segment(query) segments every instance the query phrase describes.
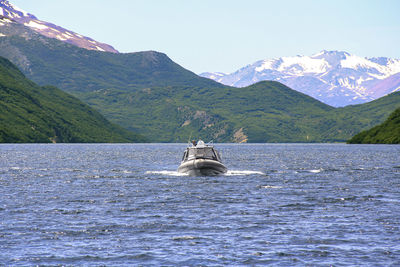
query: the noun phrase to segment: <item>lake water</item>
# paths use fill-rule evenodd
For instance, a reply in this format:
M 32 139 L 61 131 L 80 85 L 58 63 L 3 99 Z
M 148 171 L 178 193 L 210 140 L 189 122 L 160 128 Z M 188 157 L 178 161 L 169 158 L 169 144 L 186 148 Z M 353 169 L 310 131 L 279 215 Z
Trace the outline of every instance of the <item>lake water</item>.
M 400 145 L 292 144 L 216 144 L 230 173 L 216 177 L 190 177 L 175 173 L 186 144 L 86 144 L 37 145 L 0 145 L 0 265 L 38 265 L 119 266 L 123 265 L 212 266 L 280 265 L 285 266 L 343 266 L 347 265 L 368 266 L 400 266 Z

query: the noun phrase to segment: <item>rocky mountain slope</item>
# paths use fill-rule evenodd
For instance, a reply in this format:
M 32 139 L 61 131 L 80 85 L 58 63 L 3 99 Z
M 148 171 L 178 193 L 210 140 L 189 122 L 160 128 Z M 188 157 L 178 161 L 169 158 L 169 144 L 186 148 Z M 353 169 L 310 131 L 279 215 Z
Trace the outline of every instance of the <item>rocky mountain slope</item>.
M 0 0 L 0 16 L 4 17 L 26 26 L 46 37 L 55 38 L 61 41 L 75 45 L 86 49 L 100 51 L 105 51 L 109 52 L 118 53 L 118 51 L 111 46 L 107 44 L 102 43 L 69 30 L 63 28 L 54 24 L 40 20 L 33 15 L 17 7 L 8 1 L 6 0 Z
M 400 69 L 400 59 L 380 58 L 364 58 L 341 51 L 323 51 L 312 56 L 305 56 L 285 57 L 274 59 L 261 60 L 242 68 L 235 72 L 230 74 L 216 73 L 202 73 L 200 75 L 230 86 L 244 87 L 263 80 L 271 80 L 278 81 L 298 91 L 311 96 L 327 104 L 337 107 L 353 104 L 364 103 L 378 98 L 393 92 L 400 90 L 400 81 L 399 77 Z

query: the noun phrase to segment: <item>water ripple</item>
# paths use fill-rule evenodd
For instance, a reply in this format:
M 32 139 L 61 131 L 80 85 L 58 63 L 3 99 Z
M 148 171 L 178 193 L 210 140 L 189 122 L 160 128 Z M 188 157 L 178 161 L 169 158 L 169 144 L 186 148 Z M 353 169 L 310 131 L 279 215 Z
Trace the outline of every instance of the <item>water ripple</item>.
M 56 265 L 81 266 L 137 266 L 146 265 L 163 266 L 245 266 L 249 265 L 310 266 L 348 265 L 353 266 L 396 266 L 400 261 L 400 211 L 399 146 L 361 146 L 306 144 L 259 144 L 243 145 L 223 144 L 217 145 L 230 172 L 225 175 L 213 177 L 191 177 L 176 172 L 185 145 L 177 144 L 59 145 L 0 145 L 0 266 L 52 266 Z

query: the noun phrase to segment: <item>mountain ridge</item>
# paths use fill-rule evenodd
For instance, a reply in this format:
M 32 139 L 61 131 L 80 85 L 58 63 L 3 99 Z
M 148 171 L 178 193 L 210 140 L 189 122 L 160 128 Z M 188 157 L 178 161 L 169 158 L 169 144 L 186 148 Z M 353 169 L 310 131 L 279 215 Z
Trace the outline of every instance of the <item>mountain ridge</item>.
M 54 38 L 67 43 L 86 49 L 106 52 L 119 53 L 115 48 L 110 45 L 103 43 L 97 41 L 89 37 L 87 37 L 51 23 L 45 21 L 39 20 L 36 16 L 25 11 L 19 8 L 11 3 L 7 0 L 0 0 L 0 15 L 10 19 L 18 23 L 29 27 L 40 34 L 50 38 Z
M 328 51 L 324 50 L 311 56 L 304 56 L 284 57 L 272 59 L 260 60 L 252 64 L 246 66 L 230 74 L 218 73 L 201 73 L 200 76 L 212 79 L 227 85 L 232 86 L 244 87 L 262 80 L 273 80 L 278 81 L 296 90 L 307 94 L 327 104 L 337 107 L 368 102 L 400 89 L 374 91 L 374 86 L 393 75 L 400 73 L 400 59 L 380 58 L 364 58 L 353 55 L 343 51 Z M 400 81 L 392 86 L 400 86 Z

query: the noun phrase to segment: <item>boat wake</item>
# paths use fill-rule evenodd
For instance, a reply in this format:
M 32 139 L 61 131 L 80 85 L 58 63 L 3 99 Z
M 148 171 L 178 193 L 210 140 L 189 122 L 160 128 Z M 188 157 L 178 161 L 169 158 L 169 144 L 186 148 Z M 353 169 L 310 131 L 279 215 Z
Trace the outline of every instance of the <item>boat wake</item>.
M 267 175 L 264 173 L 259 171 L 241 170 L 228 170 L 227 173 L 220 175 L 223 176 L 236 176 L 255 175 Z M 165 170 L 161 171 L 146 171 L 145 174 L 161 175 L 172 176 L 190 176 L 186 173 L 181 173 L 176 171 L 172 171 Z
M 242 170 L 228 170 L 228 172 L 224 175 L 229 176 L 235 176 L 252 175 L 266 175 L 265 173 L 258 171 Z
M 170 176 L 188 176 L 188 174 L 186 173 L 182 173 L 175 171 L 170 171 L 164 170 L 162 171 L 146 171 L 145 174 L 163 175 Z

